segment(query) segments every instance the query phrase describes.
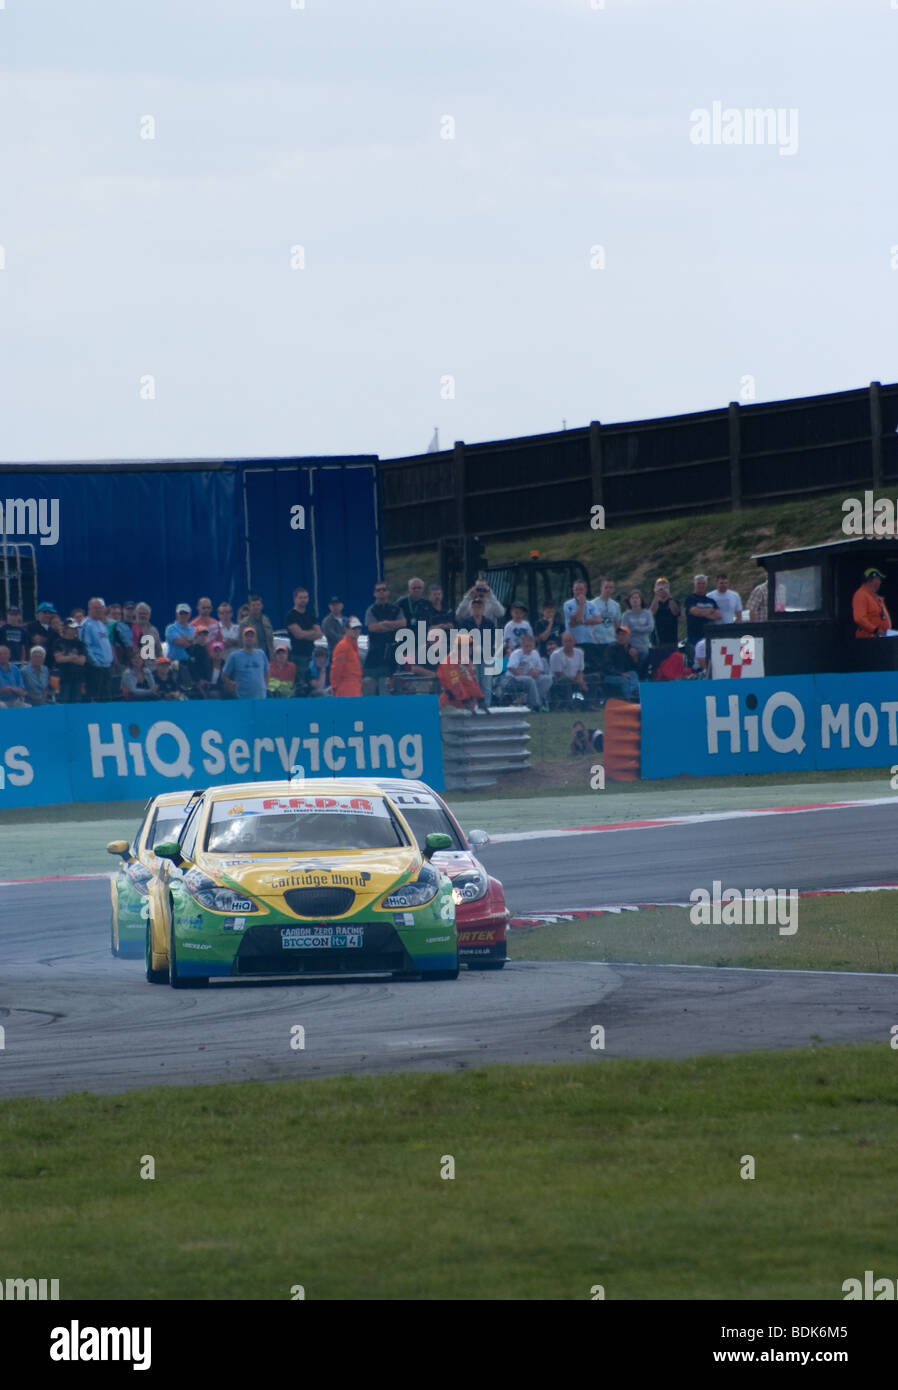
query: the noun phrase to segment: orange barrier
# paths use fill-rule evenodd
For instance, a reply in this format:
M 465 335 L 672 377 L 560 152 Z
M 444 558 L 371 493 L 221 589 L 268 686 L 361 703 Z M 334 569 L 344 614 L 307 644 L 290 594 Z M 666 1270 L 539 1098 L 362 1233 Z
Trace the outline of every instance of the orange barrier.
M 638 704 L 626 700 L 610 699 L 605 703 L 603 761 L 606 777 L 613 781 L 633 781 L 639 779 L 641 766 L 641 710 Z

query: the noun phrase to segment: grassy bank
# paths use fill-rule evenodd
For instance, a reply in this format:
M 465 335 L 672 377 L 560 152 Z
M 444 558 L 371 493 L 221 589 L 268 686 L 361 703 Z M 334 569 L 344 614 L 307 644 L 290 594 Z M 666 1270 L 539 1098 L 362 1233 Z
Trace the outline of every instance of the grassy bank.
M 616 528 L 610 516 L 605 531 L 591 531 L 586 517 L 581 529 L 557 534 L 536 535 L 518 540 L 488 541 L 486 547 L 488 564 L 496 565 L 527 558 L 533 549 L 545 560 L 580 559 L 595 582 L 601 574 L 614 578 L 620 591 L 639 584 L 647 595 L 659 574 L 669 578 L 675 597 L 690 592 L 695 572 L 706 572 L 713 577 L 720 568 L 728 570 L 732 585 L 746 602 L 751 588 L 766 576 L 750 556 L 845 538 L 842 529 L 844 491 L 809 500 L 663 520 Z M 437 552 L 435 548 L 411 553 L 392 553 L 386 559 L 386 576 L 396 597 L 405 592 L 408 578 L 417 574 L 428 582 L 438 576 Z
M 299 1284 L 308 1299 L 588 1299 L 598 1283 L 608 1299 L 840 1299 L 842 1281 L 868 1268 L 888 1270 L 895 1250 L 886 1213 L 893 1202 L 898 1136 L 893 1054 L 886 1043 L 672 1062 L 593 1060 L 577 1066 L 488 1068 L 469 1072 L 146 1091 L 117 1097 L 8 1102 L 0 1106 L 3 1246 L 7 1271 L 59 1278 L 61 1299 L 288 1299 Z M 751 1154 L 757 1165 L 754 1181 L 739 1177 L 743 1156 Z M 155 1180 L 138 1177 L 143 1154 L 155 1158 Z M 447 1155 L 455 1160 L 455 1179 L 443 1179 Z
M 861 894 L 835 894 L 797 899 L 794 935 L 780 935 L 778 925 L 698 926 L 690 922 L 690 909 L 671 907 L 598 915 L 511 930 L 508 953 L 516 960 L 589 960 L 617 962 L 898 973 L 898 937 L 895 930 L 898 890 Z

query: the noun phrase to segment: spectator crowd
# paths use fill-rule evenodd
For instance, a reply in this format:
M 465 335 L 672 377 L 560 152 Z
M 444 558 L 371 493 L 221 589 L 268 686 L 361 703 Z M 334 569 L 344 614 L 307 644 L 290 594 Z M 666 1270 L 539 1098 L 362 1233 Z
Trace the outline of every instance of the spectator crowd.
M 332 595 L 323 616 L 311 609 L 309 590 L 299 585 L 277 632 L 258 594 L 252 592 L 236 614 L 228 602 L 178 603 L 169 621 L 157 626 L 148 602 L 109 602 L 97 596 L 63 616 L 51 601 L 39 602 L 34 620 L 26 624 L 19 608 L 10 602 L 0 624 L 0 707 L 26 707 L 56 702 L 338 697 L 437 692 L 442 706 L 485 712 L 491 705 L 522 704 L 533 710 L 599 706 L 609 695 L 638 701 L 640 681 L 696 678 L 708 673 L 703 634 L 706 622 L 732 622 L 741 616 L 742 601 L 722 572 L 710 591 L 706 575 L 695 575 L 692 592 L 678 602 L 665 578 L 656 579 L 649 602 L 638 587 L 620 595 L 612 578 L 602 578 L 597 597 L 589 598 L 586 582 L 576 581 L 560 610 L 547 602 L 536 616 L 515 599 L 506 610 L 484 578 L 472 584 L 455 610 L 446 607 L 441 586 L 410 578 L 406 592 L 394 601 L 386 581 L 378 581 L 363 617 L 345 613 L 343 599 Z M 753 621 L 767 618 L 766 582 L 753 590 L 749 603 Z M 402 638 L 410 633 L 426 638 L 411 651 Z

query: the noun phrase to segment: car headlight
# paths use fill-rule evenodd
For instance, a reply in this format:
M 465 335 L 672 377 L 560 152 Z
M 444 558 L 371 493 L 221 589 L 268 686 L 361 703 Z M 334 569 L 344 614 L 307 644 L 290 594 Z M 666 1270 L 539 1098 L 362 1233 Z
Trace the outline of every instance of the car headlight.
M 391 910 L 421 907 L 431 901 L 439 892 L 440 878 L 436 872 L 425 865 L 421 870 L 417 879 L 394 890 L 382 900 L 381 907 Z
M 213 879 L 197 870 L 191 870 L 183 876 L 183 883 L 194 900 L 208 910 L 225 913 L 246 914 L 260 910 L 255 902 L 229 888 L 219 886 Z
M 469 869 L 452 878 L 453 888 L 459 892 L 458 902 L 469 902 L 478 900 L 485 896 L 488 890 L 488 877 L 482 869 Z
M 126 872 L 131 885 L 138 893 L 144 896 L 148 896 L 148 885 L 152 875 L 151 871 L 138 861 L 128 866 Z

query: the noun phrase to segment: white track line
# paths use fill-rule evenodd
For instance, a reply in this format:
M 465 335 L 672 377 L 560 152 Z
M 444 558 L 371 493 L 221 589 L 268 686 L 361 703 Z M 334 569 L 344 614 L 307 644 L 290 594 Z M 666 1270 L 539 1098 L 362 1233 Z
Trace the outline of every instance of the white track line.
M 654 969 L 714 971 L 719 974 L 725 971 L 767 975 L 775 973 L 793 975 L 830 976 L 834 975 L 855 978 L 890 979 L 898 979 L 898 974 L 887 972 L 833 971 L 778 967 L 731 967 L 694 964 L 669 964 L 659 963 L 585 960 L 579 961 L 538 962 L 521 960 L 514 963 L 521 965 L 527 964 L 552 965 L 567 965 L 571 964 L 601 966 L 612 968 L 620 967 Z
M 861 808 L 885 804 L 898 805 L 898 795 L 850 801 L 798 806 L 695 813 L 672 817 L 638 820 L 597 825 L 498 833 L 490 836 L 490 844 L 546 838 L 559 838 L 579 834 L 594 834 L 633 830 L 638 830 L 748 818 Z

